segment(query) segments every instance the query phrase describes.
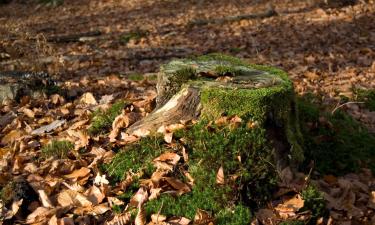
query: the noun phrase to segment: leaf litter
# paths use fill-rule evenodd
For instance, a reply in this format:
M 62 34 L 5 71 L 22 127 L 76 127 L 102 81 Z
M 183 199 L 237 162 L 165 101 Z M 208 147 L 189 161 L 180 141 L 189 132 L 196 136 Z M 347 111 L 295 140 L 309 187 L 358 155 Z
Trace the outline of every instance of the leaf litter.
M 189 219 L 181 217 L 167 217 L 156 213 L 149 218 L 145 218 L 144 203 L 166 192 L 179 196 L 190 192 L 195 180 L 184 170 L 185 181 L 173 176 L 173 171 L 188 161 L 188 151 L 162 153 L 152 161 L 156 169 L 148 179 L 141 180 L 142 187 L 133 192 L 129 201 L 118 200 L 118 190 L 125 191 L 138 177 L 131 173 L 121 182 L 114 184 L 98 168 L 101 164 L 110 162 L 114 155 L 113 148 L 137 141 L 139 137 L 147 135 L 147 131 L 141 131 L 136 135 L 129 135 L 124 132 L 128 126 L 146 116 L 154 107 L 155 94 L 154 81 L 145 79 L 135 82 L 117 74 L 132 74 L 135 66 L 140 72 L 153 72 L 165 60 L 162 56 L 176 54 L 166 46 L 179 46 L 184 51 L 199 55 L 212 50 L 233 53 L 255 63 L 264 63 L 282 67 L 292 75 L 298 94 L 313 92 L 322 96 L 325 102 L 341 104 L 342 96 L 351 97 L 353 87 L 375 88 L 374 78 L 375 72 L 373 41 L 373 1 L 342 8 L 318 8 L 300 13 L 282 13 L 277 17 L 255 20 L 244 20 L 220 25 L 210 24 L 200 27 L 185 28 L 192 17 L 203 15 L 209 18 L 234 14 L 239 11 L 262 10 L 263 4 L 236 6 L 218 0 L 217 5 L 221 10 L 212 10 L 211 5 L 179 15 L 172 20 L 163 16 L 169 12 L 178 13 L 174 6 L 172 11 L 168 5 L 156 4 L 144 18 L 152 16 L 155 20 L 146 28 L 152 35 L 129 41 L 124 45 L 120 45 L 115 41 L 118 34 L 145 25 L 141 13 L 116 13 L 127 18 L 101 18 L 107 37 L 90 42 L 68 43 L 63 47 L 52 44 L 56 55 L 52 61 L 43 65 L 32 60 L 36 54 L 41 57 L 41 49 L 35 48 L 35 43 L 15 31 L 15 27 L 23 28 L 31 33 L 37 33 L 39 29 L 45 29 L 48 36 L 49 23 L 40 23 L 40 18 L 32 17 L 23 21 L 14 19 L 8 11 L 20 16 L 28 5 L 10 5 L 0 9 L 10 19 L 5 21 L 4 34 L 17 37 L 0 40 L 0 52 L 6 60 L 15 60 L 23 63 L 9 64 L 1 58 L 2 67 L 7 70 L 20 69 L 34 70 L 37 64 L 52 73 L 66 73 L 67 77 L 60 86 L 68 92 L 32 100 L 25 98 L 21 104 L 9 103 L 2 105 L 0 122 L 2 147 L 0 153 L 0 184 L 12 176 L 24 175 L 38 197 L 28 205 L 29 210 L 22 210 L 25 199 L 14 199 L 7 205 L 0 201 L 0 218 L 13 221 L 21 219 L 28 224 L 72 224 L 76 223 L 141 224 L 192 224 Z M 336 177 L 329 174 L 318 180 L 309 180 L 309 176 L 304 174 L 293 174 L 288 170 L 282 171 L 279 192 L 267 208 L 259 209 L 255 214 L 254 223 L 276 224 L 284 220 L 308 220 L 309 213 L 303 210 L 306 203 L 301 197 L 302 190 L 310 182 L 322 191 L 330 214 L 319 224 L 375 224 L 375 180 L 370 171 L 364 169 L 361 173 Z M 84 21 L 82 15 L 93 8 L 104 13 L 116 12 L 148 6 L 149 1 L 127 1 L 122 5 L 109 1 L 91 1 L 89 8 L 64 5 L 67 9 L 77 7 L 77 11 L 40 8 L 41 18 L 48 17 L 58 33 L 76 32 L 83 29 L 82 25 L 72 26 L 62 25 L 57 18 L 61 18 L 69 24 L 67 13 L 71 16 L 77 13 L 78 19 Z M 130 103 L 113 122 L 109 133 L 91 136 L 86 132 L 89 127 L 90 117 L 97 108 L 108 109 L 116 100 L 125 100 Z M 41 150 L 51 139 L 69 139 L 74 145 L 74 151 L 65 159 L 52 158 L 40 160 Z M 341 106 L 370 128 L 375 129 L 374 114 L 362 105 L 354 103 Z M 183 123 L 159 129 L 167 144 L 173 144 L 173 131 L 185 127 Z M 215 223 L 209 212 L 198 210 L 193 222 L 197 224 Z M 281 11 L 304 8 L 304 2 L 300 1 L 292 6 L 286 1 L 280 1 L 276 6 L 276 10 Z M 217 169 L 216 183 L 223 184 L 231 177 L 225 177 L 225 168 L 221 167 Z M 322 40 L 336 41 L 329 48 L 319 49 Z M 120 214 L 113 213 L 113 206 L 126 205 Z M 300 40 L 305 40 L 303 44 L 310 51 L 300 51 Z M 215 124 L 227 123 L 230 118 L 222 117 Z M 352 27 L 359 27 L 359 32 L 353 35 Z M 93 43 L 106 51 L 92 49 Z M 234 127 L 240 118 L 232 118 Z M 255 122 L 247 124 L 250 128 L 256 126 Z M 75 55 L 82 59 L 72 61 Z M 28 215 L 20 217 L 21 210 Z M 175 32 L 168 29 L 183 29 Z M 12 50 L 7 46 L 16 46 Z

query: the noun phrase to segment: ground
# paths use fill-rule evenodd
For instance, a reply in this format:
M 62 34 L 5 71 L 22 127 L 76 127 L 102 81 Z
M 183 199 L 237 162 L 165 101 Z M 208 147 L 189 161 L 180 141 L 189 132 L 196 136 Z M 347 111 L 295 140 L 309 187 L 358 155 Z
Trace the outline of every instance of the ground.
M 1 187 L 13 187 L 14 183 L 6 183 L 9 178 L 22 175 L 38 193 L 40 200 L 32 199 L 28 209 L 23 209 L 23 213 L 36 212 L 27 218 L 32 223 L 45 216 L 55 219 L 54 215 L 77 220 L 104 221 L 123 209 L 118 196 L 126 203 L 140 188 L 133 185 L 121 193 L 127 185 L 127 179 L 115 184 L 106 184 L 107 180 L 99 172 L 98 165 L 107 164 L 111 161 L 113 152 L 117 152 L 133 137 L 121 136 L 119 130 L 108 122 L 116 117 L 111 113 L 103 113 L 118 100 L 127 100 L 122 113 L 112 107 L 109 111 L 125 117 L 116 123 L 121 129 L 143 117 L 155 107 L 155 88 L 154 73 L 158 71 L 159 66 L 175 57 L 188 57 L 214 52 L 220 52 L 240 57 L 253 64 L 264 64 L 280 68 L 288 73 L 299 96 L 312 93 L 313 97 L 307 97 L 309 103 L 313 102 L 326 112 L 318 112 L 301 102 L 306 121 L 305 131 L 311 138 L 305 143 L 317 152 L 326 154 L 309 154 L 314 163 L 305 162 L 307 170 L 290 178 L 287 171 L 281 175 L 285 182 L 278 185 L 280 189 L 266 207 L 254 211 L 250 217 L 266 224 L 306 216 L 300 211 L 292 210 L 284 204 L 285 191 L 294 196 L 305 196 L 305 205 L 312 213 L 320 210 L 320 199 L 324 197 L 328 214 L 316 213 L 324 218 L 323 223 L 338 224 L 371 224 L 374 220 L 374 180 L 369 169 L 374 155 L 373 150 L 374 139 L 361 124 L 366 126 L 370 131 L 375 131 L 375 114 L 373 110 L 375 81 L 375 2 L 363 0 L 352 6 L 339 7 L 332 5 L 319 4 L 315 1 L 280 0 L 276 1 L 221 0 L 215 1 L 137 0 L 81 1 L 65 0 L 63 4 L 56 7 L 49 7 L 30 2 L 15 0 L 9 4 L 0 6 L 0 72 L 11 70 L 21 70 L 48 71 L 69 94 L 64 99 L 62 93 L 34 101 L 23 99 L 20 104 L 7 104 L 2 106 L 1 113 L 16 112 L 18 117 L 1 132 L 1 168 L 7 170 L 0 175 Z M 267 18 L 243 19 L 219 23 L 197 24 L 197 20 L 261 13 L 269 10 L 271 5 L 278 14 Z M 28 136 L 30 131 L 58 119 L 67 121 L 51 133 L 35 137 Z M 186 191 L 186 186 L 174 189 L 175 181 L 164 177 L 161 182 L 172 191 Z M 61 40 L 64 35 L 76 35 L 85 37 L 66 42 Z M 103 134 L 85 132 L 90 127 L 103 127 Z M 246 218 L 248 213 L 239 206 L 230 213 L 237 212 Z M 56 160 L 43 160 L 52 154 L 48 149 L 56 149 Z M 74 205 L 74 212 L 64 213 L 67 205 Z M 74 196 L 80 196 L 80 202 L 68 203 Z M 112 142 L 107 139 L 108 133 L 112 134 L 117 141 Z M 350 114 L 356 121 L 342 114 L 341 109 Z M 358 152 L 358 158 L 352 156 L 353 148 Z M 66 154 L 71 142 L 75 148 Z M 338 146 L 345 151 L 330 151 Z M 9 200 L 22 205 L 18 198 Z M 116 218 L 124 218 L 129 215 L 118 214 Z M 91 126 L 96 114 L 96 126 Z M 187 166 L 179 160 L 178 166 Z M 321 192 L 317 193 L 313 189 L 318 187 Z M 143 80 L 144 72 L 149 79 Z M 334 164 L 337 171 L 331 170 Z M 50 200 L 45 195 L 53 196 Z M 18 154 L 8 154 L 14 151 Z

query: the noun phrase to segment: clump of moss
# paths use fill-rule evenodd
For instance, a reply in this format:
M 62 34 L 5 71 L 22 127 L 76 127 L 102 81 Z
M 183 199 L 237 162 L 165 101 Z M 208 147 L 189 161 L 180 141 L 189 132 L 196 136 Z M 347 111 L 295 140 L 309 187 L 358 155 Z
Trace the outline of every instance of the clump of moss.
M 182 216 L 193 219 L 197 209 L 201 209 L 211 212 L 214 216 L 218 224 L 244 224 L 249 223 L 250 213 L 250 208 L 254 208 L 261 205 L 270 199 L 270 195 L 275 186 L 277 179 L 276 171 L 272 163 L 272 149 L 267 143 L 264 129 L 258 128 L 249 129 L 244 125 L 237 128 L 231 129 L 227 126 L 223 127 L 219 127 L 215 125 L 208 125 L 207 122 L 202 121 L 187 130 L 181 130 L 175 133 L 176 139 L 183 138 L 185 146 L 189 152 L 189 157 L 188 168 L 189 172 L 194 179 L 194 185 L 192 188 L 192 192 L 176 198 L 169 195 L 164 195 L 158 199 L 147 203 L 146 209 L 149 214 L 157 212 L 162 206 L 161 213 L 169 216 L 173 215 Z M 227 185 L 216 185 L 216 174 L 221 165 L 226 173 L 224 174 L 238 176 L 236 180 L 228 181 Z
M 127 104 L 127 103 L 123 101 L 119 101 L 115 103 L 109 108 L 110 109 L 104 110 L 99 109 L 93 113 L 91 121 L 91 125 L 88 130 L 89 135 L 94 135 L 106 133 L 111 127 L 114 120 L 117 116 L 121 114 L 122 110 L 123 109 L 124 109 Z
M 356 172 L 360 167 L 367 166 L 375 172 L 375 161 L 374 157 L 375 151 L 375 136 L 368 132 L 368 130 L 343 111 L 338 110 L 334 115 L 319 110 L 318 106 L 312 102 L 311 97 L 307 99 L 301 97 L 298 101 L 299 116 L 302 124 L 302 131 L 305 143 L 304 148 L 305 149 L 306 165 L 310 163 L 308 160 L 313 160 L 318 171 L 324 174 L 330 173 L 336 175 L 342 175 L 349 172 Z
M 146 37 L 148 35 L 148 31 L 140 29 L 136 29 L 136 30 L 130 32 L 122 35 L 120 37 L 120 41 L 122 44 L 126 44 L 131 40 L 139 41 L 142 38 Z
M 304 207 L 300 210 L 302 211 L 307 210 L 311 211 L 312 215 L 310 221 L 309 219 L 309 224 L 316 224 L 317 219 L 326 215 L 327 211 L 326 208 L 326 204 L 323 195 L 323 193 L 319 191 L 316 187 L 310 184 L 301 192 L 301 196 L 304 201 Z
M 355 95 L 355 99 L 356 101 L 365 102 L 365 105 L 369 110 L 374 111 L 375 111 L 375 90 L 355 89 L 357 90 L 354 90 Z
M 140 81 L 144 79 L 143 75 L 138 73 L 133 73 L 129 75 L 128 78 L 129 80 L 136 81 Z
M 59 141 L 57 140 L 53 140 L 51 143 L 45 146 L 41 149 L 41 154 L 43 158 L 55 157 L 61 159 L 66 158 L 71 150 L 74 148 L 74 144 L 68 141 L 64 140 Z
M 150 137 L 142 138 L 139 142 L 127 146 L 118 153 L 116 155 L 109 165 L 105 165 L 105 170 L 107 174 L 115 180 L 118 181 L 122 180 L 127 172 L 131 172 L 136 173 L 143 172 L 146 174 L 150 175 L 154 169 L 151 161 L 165 151 L 165 149 L 163 146 L 163 140 L 161 137 L 151 136 Z

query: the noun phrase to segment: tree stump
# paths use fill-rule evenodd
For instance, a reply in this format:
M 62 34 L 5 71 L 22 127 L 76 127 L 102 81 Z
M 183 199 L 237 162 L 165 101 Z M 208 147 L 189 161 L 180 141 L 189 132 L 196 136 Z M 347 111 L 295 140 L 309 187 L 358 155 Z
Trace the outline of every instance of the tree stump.
M 217 54 L 212 54 L 192 59 L 174 60 L 163 66 L 158 74 L 157 93 L 157 106 L 155 110 L 142 120 L 128 128 L 127 133 L 132 134 L 136 133 L 155 132 L 162 126 L 179 123 L 188 120 L 215 120 L 223 116 L 237 116 L 246 121 L 252 121 L 266 130 L 267 136 L 276 151 L 276 159 L 279 170 L 291 163 L 300 163 L 303 159 L 303 152 L 301 146 L 302 141 L 295 104 L 293 85 L 286 73 L 278 69 L 259 65 L 250 65 L 236 58 Z

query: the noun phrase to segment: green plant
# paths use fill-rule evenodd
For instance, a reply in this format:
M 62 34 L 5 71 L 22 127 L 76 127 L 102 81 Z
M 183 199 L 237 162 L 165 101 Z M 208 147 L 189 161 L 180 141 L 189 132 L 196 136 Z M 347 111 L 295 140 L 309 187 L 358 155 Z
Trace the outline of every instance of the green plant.
M 61 159 L 66 158 L 68 155 L 69 151 L 70 151 L 74 148 L 74 144 L 68 141 L 64 140 L 60 141 L 56 140 L 53 140 L 51 143 L 45 146 L 41 149 L 41 154 L 43 158 L 55 157 Z
M 370 110 L 373 111 L 375 111 L 375 90 L 357 89 L 355 89 L 354 92 L 355 96 L 355 100 L 357 101 L 364 102 L 366 107 Z
M 162 153 L 166 149 L 162 146 L 163 140 L 161 137 L 152 136 L 150 137 L 142 138 L 139 142 L 127 146 L 120 151 L 113 159 L 110 164 L 104 166 L 107 174 L 117 181 L 122 180 L 127 172 L 131 172 L 136 173 L 143 172 L 146 174 L 150 175 L 154 169 L 152 165 L 152 160 Z
M 138 73 L 133 73 L 129 75 L 128 74 L 128 79 L 134 81 L 140 81 L 144 79 L 143 75 Z
M 325 112 L 319 109 L 318 104 L 313 104 L 310 95 L 309 99 L 299 98 L 297 102 L 300 120 L 302 124 L 302 131 L 305 143 L 304 147 L 306 160 L 304 164 L 306 165 L 311 162 L 308 160 L 313 160 L 317 171 L 324 174 L 331 173 L 329 174 L 340 175 L 350 172 L 354 172 L 363 166 L 367 166 L 375 172 L 375 158 L 373 157 L 375 153 L 375 136 L 368 132 L 368 130 L 343 111 L 339 110 L 333 115 Z
M 306 210 L 310 210 L 312 214 L 312 216 L 309 222 L 309 224 L 316 224 L 316 220 L 323 216 L 327 213 L 325 201 L 323 195 L 323 193 L 319 191 L 316 187 L 310 184 L 301 192 L 301 196 L 304 201 L 304 207 L 300 210 L 302 211 Z
M 115 103 L 109 108 L 110 109 L 104 110 L 99 109 L 93 113 L 91 121 L 91 125 L 88 130 L 89 135 L 94 135 L 106 133 L 111 127 L 114 120 L 117 116 L 121 114 L 122 110 L 127 104 L 127 103 L 123 101 L 119 101 Z

